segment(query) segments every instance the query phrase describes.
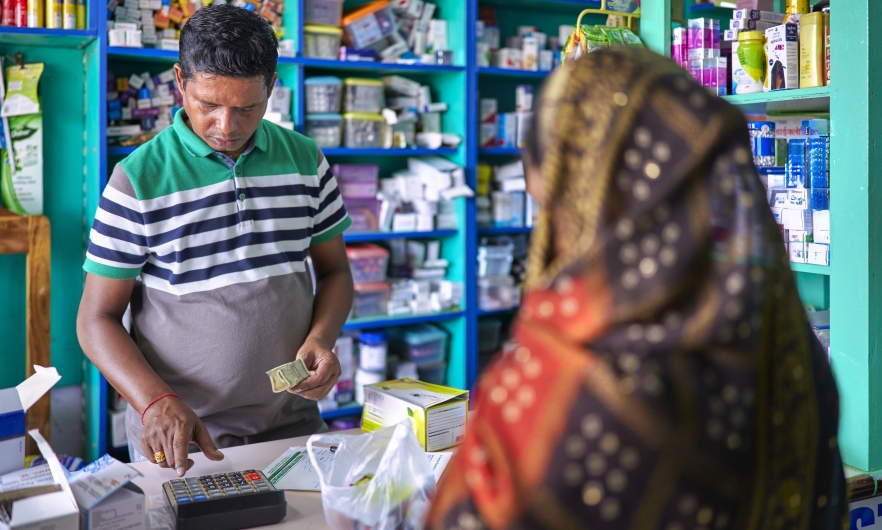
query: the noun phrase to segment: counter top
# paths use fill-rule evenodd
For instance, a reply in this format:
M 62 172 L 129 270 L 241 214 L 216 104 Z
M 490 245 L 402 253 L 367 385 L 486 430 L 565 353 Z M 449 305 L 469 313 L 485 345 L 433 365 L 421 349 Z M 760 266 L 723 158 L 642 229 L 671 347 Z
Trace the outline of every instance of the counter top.
M 211 474 L 252 469 L 263 470 L 290 447 L 305 447 L 308 436 L 301 437 L 230 448 L 220 450 L 226 455 L 224 460 L 217 462 L 210 461 L 200 453 L 189 455 L 195 464 L 184 477 L 196 477 Z M 280 523 L 266 528 L 273 528 L 295 530 L 324 530 L 329 528 L 325 521 L 320 492 L 285 491 L 288 505 L 286 518 Z M 132 481 L 143 490 L 147 498 L 162 493 L 162 483 L 178 478 L 174 470 L 161 468 L 149 462 L 139 462 L 131 466 L 144 475 Z M 346 434 L 362 434 L 361 430 L 342 431 Z

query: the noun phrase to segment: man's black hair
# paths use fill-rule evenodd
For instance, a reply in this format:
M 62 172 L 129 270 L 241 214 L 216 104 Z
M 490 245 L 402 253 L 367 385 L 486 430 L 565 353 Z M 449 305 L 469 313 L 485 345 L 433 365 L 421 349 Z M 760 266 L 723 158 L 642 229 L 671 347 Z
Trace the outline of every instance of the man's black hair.
M 278 40 L 270 24 L 253 12 L 228 4 L 219 4 L 200 9 L 188 19 L 181 31 L 179 48 L 181 69 L 185 83 L 197 73 L 225 77 L 250 78 L 262 76 L 268 88 L 276 71 L 278 56 Z

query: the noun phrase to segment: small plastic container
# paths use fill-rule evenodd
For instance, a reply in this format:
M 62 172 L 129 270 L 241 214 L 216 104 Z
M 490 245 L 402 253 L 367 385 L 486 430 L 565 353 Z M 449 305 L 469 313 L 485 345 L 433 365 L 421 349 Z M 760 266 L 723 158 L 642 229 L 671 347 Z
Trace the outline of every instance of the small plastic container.
M 387 372 L 388 358 L 387 336 L 385 331 L 366 331 L 359 334 L 359 369 L 371 372 Z
M 378 231 L 381 202 L 375 199 L 349 199 L 344 196 L 344 205 L 349 215 L 352 220 L 352 224 L 348 230 L 349 233 L 364 232 L 373 232 Z
M 384 105 L 385 86 L 383 82 L 375 79 L 353 78 L 345 78 L 343 81 L 345 89 L 344 111 L 348 113 L 380 113 Z
M 304 25 L 304 56 L 308 58 L 324 59 L 333 60 L 338 59 L 343 33 L 341 29 L 337 27 L 324 25 Z
M 481 310 L 489 311 L 509 309 L 518 305 L 520 301 L 520 294 L 519 290 L 515 285 L 514 279 L 510 276 L 496 276 L 492 277 L 484 277 L 478 279 L 478 305 Z
M 510 274 L 513 262 L 513 245 L 507 245 L 503 246 L 483 246 L 478 248 L 478 278 L 500 276 L 506 276 Z
M 336 164 L 332 166 L 332 172 L 335 176 L 344 199 L 344 201 L 352 199 L 375 199 L 379 189 L 379 168 L 377 165 L 361 164 Z
M 389 257 L 389 251 L 377 245 L 364 243 L 358 244 L 354 243 L 347 246 L 347 255 L 350 261 L 353 279 L 355 283 L 368 282 L 381 282 L 385 280 Z
M 333 148 L 340 147 L 342 139 L 343 116 L 336 114 L 316 114 L 312 115 L 307 115 L 305 119 L 305 131 L 306 135 L 314 140 L 319 148 Z
M 305 24 L 315 24 L 339 27 L 341 22 L 344 0 L 305 0 L 304 5 L 304 20 Z
M 352 317 L 358 319 L 363 319 L 387 315 L 387 305 L 392 286 L 385 282 L 356 282 L 354 288 L 355 294 L 354 299 Z
M 388 0 L 379 0 L 362 5 L 347 11 L 342 18 L 340 24 L 345 32 L 347 45 L 356 48 L 371 48 L 379 51 L 387 47 L 390 37 L 398 30 Z
M 389 351 L 403 359 L 412 360 L 419 368 L 438 364 L 445 361 L 448 336 L 443 330 L 431 325 L 423 324 L 389 330 Z
M 305 80 L 305 105 L 307 114 L 317 114 L 340 113 L 342 102 L 342 94 L 343 84 L 341 79 L 336 77 L 313 77 Z
M 378 114 L 356 113 L 349 113 L 342 115 L 345 122 L 345 130 L 344 145 L 348 148 L 380 148 L 383 144 L 383 129 L 385 122 L 382 116 Z
M 446 385 L 446 375 L 448 363 L 444 362 L 428 366 L 418 367 L 419 380 L 427 383 L 439 385 Z

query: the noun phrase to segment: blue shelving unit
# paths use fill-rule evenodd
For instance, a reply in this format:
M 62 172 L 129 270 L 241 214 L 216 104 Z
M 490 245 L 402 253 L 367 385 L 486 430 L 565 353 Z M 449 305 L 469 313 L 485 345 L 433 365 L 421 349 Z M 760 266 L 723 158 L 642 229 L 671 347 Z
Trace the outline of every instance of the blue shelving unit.
M 533 227 L 486 227 L 477 229 L 480 236 L 516 235 L 523 234 L 528 234 L 532 232 Z
M 500 316 L 510 315 L 517 312 L 519 310 L 519 306 L 514 307 L 506 309 L 493 310 L 487 311 L 478 309 L 477 313 L 479 317 Z
M 364 70 L 376 73 L 400 73 L 404 74 L 413 73 L 459 72 L 463 72 L 467 69 L 461 66 L 424 64 L 420 63 L 408 64 L 350 61 L 328 60 L 299 57 L 295 58 L 281 57 L 280 62 L 284 64 L 294 64 L 313 69 L 336 70 Z
M 345 241 L 353 243 L 358 242 L 372 242 L 396 239 L 438 239 L 456 236 L 459 232 L 456 230 L 434 230 L 436 231 L 414 232 L 377 232 L 355 233 L 348 233 L 344 234 Z
M 327 148 L 322 150 L 327 157 L 335 156 L 362 157 L 390 157 L 397 156 L 402 157 L 425 156 L 450 156 L 457 154 L 457 149 L 451 148 L 430 149 L 424 148 L 389 149 L 373 148 L 356 149 L 344 148 Z
M 347 322 L 344 326 L 344 331 L 389 328 L 416 324 L 440 322 L 460 318 L 465 315 L 464 311 L 451 311 L 446 312 L 416 315 L 403 315 L 399 317 L 383 317 L 374 319 L 352 320 Z
M 120 58 L 136 58 L 154 60 L 160 60 L 164 62 L 174 61 L 178 61 L 178 52 L 174 51 L 149 48 L 117 47 L 108 47 L 108 56 L 115 59 Z
M 522 152 L 520 148 L 511 147 L 495 147 L 493 148 L 480 148 L 478 151 L 479 155 L 484 156 L 508 156 L 517 157 L 521 156 Z
M 362 406 L 355 403 L 345 405 L 335 410 L 324 412 L 321 415 L 325 421 L 355 416 L 360 416 L 362 413 Z
M 495 67 L 480 67 L 476 70 L 479 75 L 490 76 L 512 77 L 529 78 L 545 78 L 552 72 L 544 71 L 533 71 L 514 69 L 506 69 Z

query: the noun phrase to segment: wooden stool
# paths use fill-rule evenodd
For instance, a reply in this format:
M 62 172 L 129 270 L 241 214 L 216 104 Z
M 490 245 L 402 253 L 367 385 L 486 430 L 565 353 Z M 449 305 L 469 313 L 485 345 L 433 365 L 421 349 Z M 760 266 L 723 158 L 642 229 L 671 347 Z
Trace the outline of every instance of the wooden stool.
M 50 305 L 51 253 L 50 234 L 50 221 L 44 216 L 19 216 L 0 206 L 0 254 L 27 254 L 26 295 L 26 374 L 27 378 L 34 373 L 33 365 L 51 366 Z M 37 428 L 46 439 L 50 440 L 50 396 L 48 393 L 27 411 L 27 430 Z M 28 435 L 27 440 L 26 454 L 39 454 L 38 447 Z

